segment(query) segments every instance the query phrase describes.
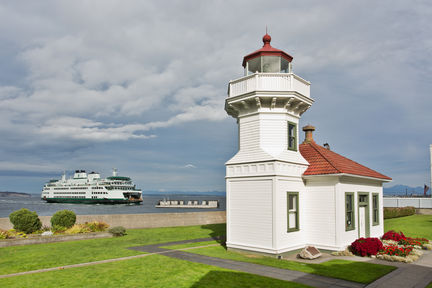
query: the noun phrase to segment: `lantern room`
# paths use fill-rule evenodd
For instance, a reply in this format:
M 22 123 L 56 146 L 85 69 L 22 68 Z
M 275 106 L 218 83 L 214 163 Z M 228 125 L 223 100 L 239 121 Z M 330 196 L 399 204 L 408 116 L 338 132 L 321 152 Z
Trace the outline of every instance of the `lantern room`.
M 270 45 L 271 39 L 270 35 L 266 33 L 263 37 L 263 42 L 264 44 L 262 48 L 244 57 L 243 61 L 244 73 L 245 76 L 256 73 L 292 73 L 292 68 L 291 64 L 293 57 L 281 50 L 275 48 Z

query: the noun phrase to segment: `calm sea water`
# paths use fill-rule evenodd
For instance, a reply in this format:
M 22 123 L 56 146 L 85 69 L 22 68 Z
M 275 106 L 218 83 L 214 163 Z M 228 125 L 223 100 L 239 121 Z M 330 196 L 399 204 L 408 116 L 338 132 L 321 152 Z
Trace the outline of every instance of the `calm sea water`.
M 39 195 L 32 195 L 32 197 L 0 197 L 0 217 L 8 217 L 10 213 L 21 208 L 26 208 L 32 211 L 36 211 L 39 216 L 51 216 L 57 211 L 66 209 L 74 211 L 78 215 L 114 214 L 129 214 L 152 213 L 197 212 L 212 211 L 226 211 L 226 205 L 225 196 L 193 195 L 178 194 L 174 195 L 143 195 L 143 203 L 140 205 L 114 204 L 116 205 L 90 204 L 74 204 L 52 203 L 47 203 L 41 200 Z M 219 200 L 219 207 L 210 209 L 174 208 L 155 208 L 156 203 L 160 200 L 165 198 L 172 200 Z

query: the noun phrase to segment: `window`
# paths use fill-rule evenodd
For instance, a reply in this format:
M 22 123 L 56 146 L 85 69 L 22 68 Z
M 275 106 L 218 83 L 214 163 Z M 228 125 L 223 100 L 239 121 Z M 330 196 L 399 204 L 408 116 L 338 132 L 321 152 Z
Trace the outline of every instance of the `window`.
M 379 225 L 379 194 L 377 193 L 373 193 L 372 197 L 372 201 L 373 217 L 373 225 Z
M 298 151 L 297 150 L 297 140 L 296 142 L 297 134 L 297 126 L 296 124 L 292 122 L 288 122 L 288 150 Z
M 346 231 L 354 230 L 355 229 L 354 210 L 354 193 L 350 192 L 346 192 L 345 195 L 345 209 L 346 213 L 345 218 Z
M 299 198 L 299 193 L 297 192 L 287 192 L 287 230 L 288 232 L 297 231 L 299 230 L 299 201 L 298 196 Z

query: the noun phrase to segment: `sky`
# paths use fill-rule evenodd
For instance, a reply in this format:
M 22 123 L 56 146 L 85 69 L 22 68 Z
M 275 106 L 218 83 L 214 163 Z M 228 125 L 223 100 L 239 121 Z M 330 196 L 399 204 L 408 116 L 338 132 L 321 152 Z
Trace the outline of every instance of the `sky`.
M 117 168 L 120 175 L 130 176 L 140 189 L 159 191 L 225 191 L 225 164 L 237 151 L 237 123 L 224 110 L 228 82 L 243 76 L 242 58 L 261 47 L 266 25 L 274 46 L 292 55 L 294 73 L 311 82 L 311 96 L 315 102 L 302 116 L 300 127 L 309 124 L 316 126 L 314 137 L 318 144 L 329 143 L 332 150 L 393 178 L 388 186 L 399 184 L 419 186 L 430 182 L 430 171 L 432 64 L 432 6 L 429 1 L 126 1 L 1 1 L 0 7 L 0 191 L 39 192 L 47 180 L 60 177 L 64 170 L 70 175 L 76 168 L 99 172 L 108 177 L 113 167 Z

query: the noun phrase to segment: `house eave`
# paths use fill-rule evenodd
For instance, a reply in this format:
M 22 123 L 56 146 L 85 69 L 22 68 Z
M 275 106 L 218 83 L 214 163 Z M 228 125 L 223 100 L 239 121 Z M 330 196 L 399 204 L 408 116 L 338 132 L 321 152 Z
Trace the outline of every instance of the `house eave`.
M 346 176 L 347 177 L 351 177 L 363 179 L 371 180 L 383 182 L 390 182 L 393 180 L 391 179 L 377 178 L 375 177 L 365 176 L 353 174 L 345 173 L 337 173 L 335 174 L 328 174 L 308 175 L 302 175 L 302 178 L 306 180 L 309 179 L 316 179 L 316 177 L 333 177 L 331 176 L 338 177 L 342 177 Z

